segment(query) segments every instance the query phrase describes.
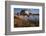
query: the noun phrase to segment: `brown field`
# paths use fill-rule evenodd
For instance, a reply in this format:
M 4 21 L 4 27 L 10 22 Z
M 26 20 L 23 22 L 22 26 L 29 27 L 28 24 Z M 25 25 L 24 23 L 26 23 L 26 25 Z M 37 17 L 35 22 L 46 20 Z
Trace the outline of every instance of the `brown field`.
M 14 27 L 38 27 L 39 25 L 39 21 L 35 22 L 36 21 L 27 20 L 29 21 L 24 20 L 22 16 L 20 19 L 20 16 L 14 16 Z

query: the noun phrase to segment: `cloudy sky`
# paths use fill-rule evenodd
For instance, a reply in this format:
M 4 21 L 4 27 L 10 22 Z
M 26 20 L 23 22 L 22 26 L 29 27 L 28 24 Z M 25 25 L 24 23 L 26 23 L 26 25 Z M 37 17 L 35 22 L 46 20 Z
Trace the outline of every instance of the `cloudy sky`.
M 30 12 L 30 13 L 37 14 L 39 13 L 39 9 L 30 8 L 32 9 L 25 8 L 14 8 L 14 13 L 20 12 L 22 9 L 24 9 Z

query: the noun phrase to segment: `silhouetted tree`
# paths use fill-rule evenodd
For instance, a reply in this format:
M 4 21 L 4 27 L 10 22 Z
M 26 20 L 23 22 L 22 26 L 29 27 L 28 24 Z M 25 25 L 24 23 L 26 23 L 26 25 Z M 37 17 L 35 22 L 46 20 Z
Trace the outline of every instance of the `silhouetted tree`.
M 18 11 L 16 15 L 19 15 Z
M 20 15 L 24 15 L 25 14 L 25 10 L 21 10 Z

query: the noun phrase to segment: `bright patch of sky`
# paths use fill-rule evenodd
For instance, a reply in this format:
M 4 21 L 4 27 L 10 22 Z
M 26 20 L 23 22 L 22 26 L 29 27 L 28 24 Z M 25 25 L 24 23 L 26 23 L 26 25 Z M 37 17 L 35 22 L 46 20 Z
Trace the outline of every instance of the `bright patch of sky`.
M 32 9 L 26 8 L 14 8 L 14 13 L 15 13 L 19 12 L 20 14 L 20 11 L 24 9 L 24 10 L 29 11 L 29 13 L 35 14 L 39 14 L 39 9 L 31 8 Z

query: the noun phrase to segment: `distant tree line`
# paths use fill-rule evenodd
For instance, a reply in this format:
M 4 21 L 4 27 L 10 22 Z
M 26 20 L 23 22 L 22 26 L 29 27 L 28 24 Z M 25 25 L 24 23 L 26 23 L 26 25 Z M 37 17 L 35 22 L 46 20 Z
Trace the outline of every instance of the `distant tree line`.
M 20 13 L 15 14 L 18 15 L 20 14 L 21 15 L 28 15 L 28 14 L 25 13 L 26 10 L 21 10 Z M 29 13 L 29 15 L 35 15 L 39 15 L 40 14 L 35 14 Z

